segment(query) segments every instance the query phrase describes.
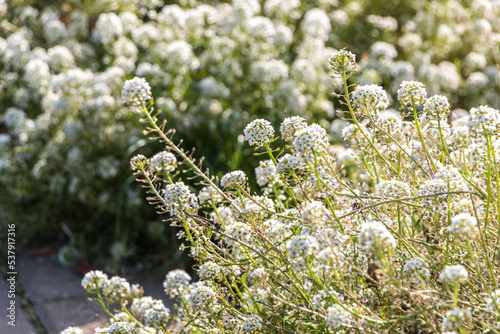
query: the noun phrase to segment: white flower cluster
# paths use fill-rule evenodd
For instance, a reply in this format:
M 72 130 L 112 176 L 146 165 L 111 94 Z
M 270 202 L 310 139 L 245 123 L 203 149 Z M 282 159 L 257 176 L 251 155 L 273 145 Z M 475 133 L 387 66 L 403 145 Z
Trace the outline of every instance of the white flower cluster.
M 461 213 L 451 219 L 451 225 L 447 229 L 450 234 L 457 237 L 460 236 L 473 237 L 476 232 L 477 222 L 476 218 L 472 216 L 468 213 Z
M 359 235 L 359 241 L 361 245 L 365 248 L 366 252 L 373 255 L 377 258 L 382 255 L 389 254 L 393 252 L 396 245 L 396 241 L 394 237 L 387 229 L 383 223 L 379 221 L 374 221 L 372 222 L 364 223 L 362 227 L 361 231 Z
M 376 185 L 376 193 L 382 197 L 391 198 L 405 198 L 411 196 L 411 189 L 408 183 L 395 180 L 384 180 Z
M 177 162 L 176 158 L 172 153 L 164 151 L 163 151 L 154 155 L 150 160 L 150 170 L 154 172 L 158 172 L 163 171 L 171 172 L 175 171 L 176 165 L 177 167 Z
M 280 128 L 280 132 L 282 136 L 283 139 L 287 141 L 291 141 L 295 136 L 296 132 L 301 130 L 307 127 L 307 123 L 305 119 L 303 117 L 297 116 L 292 116 L 294 117 L 289 117 L 285 118 L 281 124 Z
M 427 284 L 428 280 L 430 276 L 430 272 L 428 263 L 422 258 L 416 258 L 408 260 L 404 265 L 403 270 L 403 279 L 405 285 L 413 285 L 416 287 L 421 287 Z
M 167 210 L 171 212 L 171 214 L 182 214 L 183 211 L 190 211 L 199 207 L 198 202 L 196 195 L 191 192 L 188 186 L 187 186 L 182 182 L 177 182 L 172 184 L 168 184 L 164 190 L 163 197 L 164 195 L 164 203 Z
M 193 289 L 189 296 L 189 300 L 192 305 L 194 311 L 198 313 L 204 311 L 209 311 L 213 312 L 213 308 L 217 305 L 217 298 L 215 293 L 211 287 L 205 286 L 200 286 Z
M 348 75 L 355 73 L 357 69 L 356 64 L 355 58 L 356 58 L 354 54 L 349 51 L 343 49 L 333 53 L 333 55 L 329 58 L 329 62 L 332 70 L 337 74 L 341 75 L 345 72 L 347 76 Z
M 127 103 L 134 107 L 140 107 L 140 105 L 151 99 L 152 95 L 151 94 L 151 88 L 148 82 L 143 78 L 136 77 L 125 82 L 122 92 L 122 100 Z
M 447 97 L 440 95 L 434 95 L 426 100 L 424 104 L 424 111 L 427 117 L 431 119 L 437 119 L 442 122 L 446 122 L 448 117 L 450 113 L 450 105 L 448 101 Z
M 242 324 L 242 329 L 243 333 L 248 333 L 248 334 L 260 332 L 262 328 L 262 324 L 259 318 L 255 316 L 251 317 L 249 317 L 244 320 Z
M 295 137 L 293 144 L 295 150 L 296 150 L 300 157 L 307 161 L 311 161 L 316 156 L 329 152 L 330 144 L 326 132 L 319 124 L 313 124 L 303 129 L 296 132 Z
M 191 276 L 183 270 L 177 269 L 171 271 L 167 274 L 165 279 L 163 285 L 165 291 L 169 296 L 173 298 L 173 297 L 177 296 L 187 289 L 191 280 Z
M 222 202 L 223 198 L 223 197 L 218 190 L 211 186 L 208 186 L 201 189 L 198 195 L 199 200 L 201 204 L 207 203 L 210 205 Z
M 235 187 L 237 185 L 244 187 L 245 184 L 247 180 L 246 174 L 242 171 L 234 171 L 224 175 L 221 180 L 221 186 L 225 188 Z
M 364 113 L 371 112 L 377 112 L 384 109 L 388 107 L 388 100 L 386 92 L 384 91 L 382 87 L 373 84 L 371 85 L 357 86 L 353 92 L 352 91 L 351 100 L 353 106 L 361 111 L 361 117 Z
M 216 263 L 212 261 L 208 261 L 203 264 L 199 269 L 198 274 L 201 280 L 212 280 L 221 278 L 222 274 L 222 272 L 220 266 Z
M 276 182 L 279 180 L 279 176 L 277 173 L 277 168 L 271 160 L 266 160 L 264 161 L 259 161 L 259 166 L 255 169 L 256 181 L 260 187 L 264 187 L 268 185 L 272 186 Z
M 467 125 L 473 135 L 480 135 L 484 133 L 496 135 L 500 135 L 500 111 L 486 106 L 482 106 L 470 109 L 470 114 Z
M 328 308 L 325 321 L 326 325 L 329 329 L 334 331 L 340 328 L 350 324 L 352 321 L 352 315 L 338 304 L 334 304 L 334 305 Z
M 472 318 L 471 317 L 471 311 L 457 307 L 452 310 L 446 312 L 445 317 L 441 326 L 443 331 L 460 331 L 461 328 L 465 328 L 470 322 Z
M 421 82 L 413 81 L 403 81 L 400 86 L 401 88 L 397 91 L 398 97 L 399 102 L 400 101 L 401 105 L 405 106 L 414 104 L 417 105 L 421 105 L 425 104 L 427 98 L 427 94 L 426 90 L 424 86 Z
M 288 245 L 288 253 L 291 259 L 299 259 L 306 258 L 317 253 L 319 249 L 319 245 L 317 240 L 315 237 L 308 235 L 301 235 L 293 237 L 289 242 Z
M 74 327 L 68 327 L 59 334 L 83 334 L 83 332 L 80 328 Z
M 463 284 L 467 281 L 468 277 L 468 273 L 465 267 L 461 265 L 446 265 L 439 277 L 440 282 L 446 285 Z
M 250 145 L 262 146 L 266 143 L 269 143 L 273 138 L 274 134 L 274 130 L 269 121 L 261 119 L 258 119 L 248 124 L 244 130 L 245 140 L 247 140 Z

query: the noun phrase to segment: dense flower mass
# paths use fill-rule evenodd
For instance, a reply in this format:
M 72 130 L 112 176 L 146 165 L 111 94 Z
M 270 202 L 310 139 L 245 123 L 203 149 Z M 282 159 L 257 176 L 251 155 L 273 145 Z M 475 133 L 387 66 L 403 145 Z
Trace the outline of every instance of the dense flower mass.
M 1 121 L 9 130 L 0 142 L 3 151 L 14 139 L 18 156 L 4 163 L 23 162 L 32 150 L 21 149 L 38 135 L 37 126 L 51 127 L 52 117 L 32 120 L 30 95 L 47 107 L 47 115 L 57 115 L 55 141 L 42 151 L 43 157 L 29 175 L 42 175 L 48 161 L 67 161 L 68 171 L 81 165 L 89 151 L 86 145 L 64 145 L 65 141 L 78 142 L 88 119 L 96 117 L 95 124 L 108 124 L 99 136 L 110 136 L 126 128 L 109 126 L 109 111 L 126 75 L 145 77 L 152 84 L 139 79 L 126 82 L 125 97 L 146 124 L 145 134 L 158 139 L 179 162 L 160 154 L 149 159 L 139 155 L 130 162 L 156 209 L 169 224 L 180 229 L 177 235 L 195 261 L 200 281 L 194 283 L 186 272 L 177 270 L 166 275 L 164 290 L 178 299 L 174 315 L 159 301 L 142 295 L 141 289 L 118 277 L 95 271 L 86 275 L 81 283 L 104 307 L 111 319 L 108 327 L 95 330 L 104 333 L 164 333 L 175 327 L 187 333 L 322 332 L 382 333 L 387 332 L 473 332 L 497 327 L 499 221 L 498 110 L 484 105 L 466 113 L 451 109 L 441 95 L 427 98 L 427 93 L 488 91 L 493 102 L 496 98 L 489 86 L 495 76 L 479 52 L 486 43 L 469 39 L 473 32 L 495 42 L 494 7 L 481 0 L 465 8 L 457 1 L 429 4 L 434 20 L 426 21 L 422 4 L 414 2 L 399 21 L 372 11 L 369 4 L 317 2 L 314 9 L 301 3 L 251 0 L 211 5 L 180 1 L 178 5 L 121 3 L 92 18 L 90 46 L 79 42 L 88 29 L 87 19 L 63 19 L 45 10 L 40 16 L 48 50 L 30 49 L 30 34 L 10 27 L 5 39 L 0 39 L 1 57 L 8 84 L 28 81 L 25 77 L 34 75 L 34 84 L 21 85 Z M 194 131 L 196 140 L 203 143 L 214 134 L 239 151 L 245 137 L 250 145 L 266 147 L 257 151 L 248 173 L 238 170 L 224 174 L 206 169 L 174 141 L 173 131 L 165 131 L 165 117 L 182 131 Z M 360 29 L 349 22 L 365 13 L 367 36 L 381 36 L 378 42 L 368 41 L 359 65 L 353 53 L 346 50 L 335 51 L 326 45 L 341 44 L 340 33 Z M 120 158 L 102 155 L 90 172 L 102 180 L 111 180 L 118 174 Z M 330 66 L 335 78 L 335 107 L 326 96 L 326 54 L 331 55 Z M 351 145 L 349 157 L 344 147 L 330 145 L 331 129 L 342 129 L 344 144 Z M 289 111 L 300 118 L 286 118 L 280 129 L 285 145 L 274 139 L 274 127 Z M 132 153 L 145 143 L 131 138 L 123 152 Z M 77 67 L 86 60 L 102 58 L 92 70 Z M 397 96 L 402 111 L 387 108 L 401 82 Z M 29 12 L 12 19 L 16 25 L 37 15 Z M 318 115 L 333 118 L 335 109 L 344 117 L 331 123 Z M 107 305 L 119 300 L 121 308 L 115 315 Z M 118 107 L 112 116 L 132 117 Z M 256 180 L 247 179 L 259 160 Z M 154 104 L 149 102 L 152 91 L 160 93 Z M 240 122 L 255 118 L 244 131 Z M 462 101 L 458 92 L 451 101 L 454 105 Z M 66 36 L 75 41 L 55 45 Z M 319 121 L 309 125 L 301 115 Z M 472 46 L 455 38 L 455 32 Z M 381 40 L 398 41 L 398 47 Z M 106 74 L 93 72 L 106 67 Z M 78 179 L 71 186 L 79 191 Z M 86 117 L 75 117 L 76 109 Z
M 147 325 L 157 328 L 159 322 L 177 321 L 195 334 L 202 325 L 209 332 L 273 332 L 280 327 L 307 332 L 312 324 L 325 331 L 361 333 L 397 329 L 403 332 L 409 328 L 439 328 L 445 333 L 470 330 L 476 321 L 494 327 L 494 315 L 497 310 L 498 292 L 495 288 L 497 263 L 490 260 L 482 251 L 498 248 L 498 196 L 496 167 L 491 164 L 473 165 L 466 159 L 492 159 L 498 139 L 489 132 L 479 132 L 468 126 L 472 119 L 488 123 L 490 118 L 479 119 L 475 113 L 452 124 L 447 124 L 447 100 L 439 95 L 426 99 L 424 86 L 415 82 L 403 82 L 401 96 L 409 97 L 411 106 L 421 104 L 414 113 L 411 121 L 373 101 L 365 104 L 366 113 L 360 123 L 355 117 L 361 108 L 356 103 L 346 104 L 353 123 L 346 126 L 345 135 L 353 144 L 350 154 L 358 156 L 351 160 L 344 158 L 342 148 L 330 146 L 325 130 L 318 124 L 308 125 L 303 118 L 286 118 L 281 125 L 282 136 L 294 145 L 273 149 L 274 140 L 265 142 L 267 158 L 260 160 L 254 179 L 263 195 L 252 190 L 251 182 L 242 170 L 224 174 L 219 188 L 210 174 L 199 169 L 189 156 L 182 163 L 199 178 L 204 186 L 198 194 L 204 208 L 192 205 L 190 213 L 171 209 L 171 202 L 182 206 L 182 198 L 176 195 L 159 205 L 160 212 L 170 211 L 172 226 L 183 227 L 177 237 L 185 238 L 197 263 L 199 282 L 192 283 L 186 272 L 175 270 L 167 275 L 164 285 L 166 293 L 181 299 L 177 315 L 172 316 L 159 305 L 150 306 L 151 301 L 139 299 L 150 311 L 142 317 Z M 169 179 L 159 181 L 145 169 L 138 168 L 146 181 L 167 183 L 165 191 L 185 187 L 189 198 L 193 195 L 182 182 Z M 112 300 L 125 284 L 112 277 L 102 291 Z M 175 151 L 182 153 L 160 129 L 157 134 Z M 285 315 L 299 309 L 291 321 Z M 480 316 L 479 310 L 488 310 L 492 315 Z M 372 99 L 360 93 L 353 98 Z M 138 158 L 135 164 L 139 167 L 144 159 Z M 402 113 L 410 107 L 402 103 Z M 345 84 L 346 97 L 350 88 Z M 201 216 L 196 210 L 207 211 Z

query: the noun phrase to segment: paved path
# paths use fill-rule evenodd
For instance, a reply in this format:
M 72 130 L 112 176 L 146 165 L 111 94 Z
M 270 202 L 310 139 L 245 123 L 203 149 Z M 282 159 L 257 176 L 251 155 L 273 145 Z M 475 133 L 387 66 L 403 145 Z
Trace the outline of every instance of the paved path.
M 102 309 L 92 301 L 88 300 L 89 295 L 81 287 L 81 276 L 71 269 L 63 268 L 54 258 L 48 257 L 33 258 L 22 252 L 17 258 L 17 286 L 21 286 L 32 307 L 22 307 L 20 297 L 16 296 L 16 318 L 15 327 L 9 325 L 7 315 L 10 300 L 7 293 L 9 285 L 3 277 L 0 283 L 0 334 L 37 334 L 37 330 L 28 316 L 27 310 L 33 310 L 48 334 L 58 334 L 69 326 L 79 327 L 87 334 L 93 334 L 95 327 L 104 327 L 108 319 L 102 315 Z M 173 310 L 173 303 L 165 294 L 162 288 L 162 277 L 146 277 L 130 283 L 139 283 L 144 287 L 145 295 L 158 299 L 162 299 L 167 307 Z

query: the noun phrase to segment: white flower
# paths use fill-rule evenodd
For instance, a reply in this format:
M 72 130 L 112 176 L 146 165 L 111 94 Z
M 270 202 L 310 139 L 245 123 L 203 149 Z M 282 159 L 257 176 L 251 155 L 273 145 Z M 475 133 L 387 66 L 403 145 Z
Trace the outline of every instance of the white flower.
M 163 170 L 169 172 L 173 172 L 175 169 L 177 165 L 177 161 L 175 155 L 169 152 L 163 151 L 162 151 L 153 156 L 150 160 L 150 170 L 154 172 L 158 172 Z
M 335 304 L 327 309 L 327 314 L 325 320 L 325 324 L 330 330 L 334 330 L 343 326 L 349 325 L 352 321 L 352 317 L 350 313 L 344 309 L 338 304 Z
M 391 253 L 394 249 L 396 245 L 396 240 L 392 235 L 387 229 L 384 224 L 378 221 L 372 221 L 374 222 L 364 223 L 362 229 L 359 235 L 359 240 L 360 244 L 364 246 L 367 253 L 377 256 L 387 253 Z
M 447 119 L 450 113 L 450 105 L 447 98 L 441 95 L 434 95 L 426 100 L 424 106 L 424 112 L 428 115 L 425 115 L 433 119 L 438 119 L 442 122 L 446 122 Z
M 491 293 L 491 296 L 486 299 L 486 307 L 489 311 L 493 312 L 497 312 L 495 313 L 500 314 L 500 289 L 497 290 Z
M 261 187 L 263 187 L 269 184 L 271 185 L 275 182 L 279 180 L 279 177 L 277 173 L 277 168 L 271 160 L 259 161 L 259 166 L 255 170 L 257 184 Z
M 306 257 L 315 254 L 319 249 L 319 245 L 317 240 L 315 237 L 308 235 L 300 235 L 294 237 L 288 244 L 288 253 L 291 259 L 302 257 Z
M 222 272 L 220 266 L 216 263 L 212 261 L 208 261 L 201 266 L 198 272 L 198 274 L 201 280 L 207 280 L 218 279 L 222 277 Z
M 164 191 L 164 202 L 166 209 L 174 215 L 179 214 L 185 210 L 189 211 L 189 210 L 198 208 L 197 196 L 193 194 L 185 184 L 182 181 L 167 185 Z
M 301 117 L 297 116 L 292 116 L 294 117 L 289 117 L 285 118 L 281 124 L 280 129 L 281 134 L 283 139 L 289 141 L 293 139 L 295 135 L 296 132 L 303 129 L 307 127 L 307 124 L 305 119 Z
M 337 74 L 341 74 L 345 71 L 347 76 L 356 72 L 356 68 L 355 55 L 348 51 L 343 49 L 333 53 L 333 55 L 329 58 L 329 62 L 332 69 Z
M 476 233 L 477 222 L 476 218 L 472 216 L 468 213 L 462 213 L 451 219 L 451 225 L 447 229 L 449 233 L 455 236 L 462 235 L 471 237 Z
M 287 153 L 283 156 L 279 158 L 278 159 L 277 172 L 280 173 L 288 169 L 297 170 L 302 169 L 304 166 L 304 162 L 302 159 L 295 155 L 291 155 Z
M 446 312 L 445 317 L 443 321 L 442 326 L 443 331 L 453 331 L 457 330 L 458 331 L 465 326 L 472 320 L 470 311 L 458 307 Z
M 383 180 L 376 185 L 376 193 L 382 197 L 391 198 L 403 198 L 411 196 L 411 190 L 409 184 L 405 182 L 394 180 Z
M 323 225 L 327 218 L 328 212 L 326 208 L 322 202 L 316 201 L 310 201 L 312 202 L 307 202 L 302 212 L 302 219 L 305 223 L 313 225 L 316 224 Z
M 123 321 L 119 322 L 116 322 L 112 323 L 109 327 L 103 328 L 96 328 L 95 331 L 96 334 L 134 334 L 134 329 L 135 325 L 132 323 L 131 323 Z
M 313 124 L 305 128 L 296 132 L 294 142 L 293 141 L 294 148 L 299 154 L 299 156 L 303 158 L 307 161 L 311 161 L 316 153 L 318 155 L 322 153 L 328 154 L 330 146 L 326 132 L 319 124 Z
M 403 280 L 405 285 L 413 284 L 418 287 L 425 285 L 428 280 L 430 276 L 429 266 L 427 262 L 421 258 L 415 258 L 407 261 L 403 268 Z
M 421 82 L 413 81 L 403 81 L 400 86 L 401 88 L 397 91 L 398 95 L 398 99 L 403 106 L 410 104 L 415 103 L 415 105 L 421 105 L 425 103 L 427 97 L 427 93 L 424 86 Z
M 157 328 L 161 328 L 165 324 L 166 324 L 170 317 L 170 310 L 162 304 L 158 303 L 158 304 L 148 309 L 144 312 L 144 316 L 146 325 L 151 326 Z
M 268 278 L 268 274 L 266 268 L 259 268 L 252 270 L 248 275 L 248 277 L 250 281 L 253 285 L 260 284 L 264 283 L 267 279 Z
M 483 133 L 500 134 L 500 111 L 486 106 L 478 106 L 480 107 L 470 109 L 470 115 L 468 119 L 468 127 L 470 132 L 476 135 L 482 135 Z
M 211 287 L 205 286 L 199 286 L 201 287 L 194 288 L 191 292 L 189 296 L 189 301 L 190 301 L 195 312 L 200 312 L 206 310 L 211 310 L 216 304 L 217 299 L 215 293 Z
M 468 273 L 465 267 L 461 265 L 457 265 L 449 266 L 451 265 L 446 265 L 443 271 L 440 275 L 439 280 L 442 284 L 447 285 L 452 285 L 457 283 L 461 283 L 461 284 L 466 282 L 468 278 Z
M 232 187 L 237 185 L 244 186 L 247 180 L 246 174 L 242 171 L 234 171 L 224 175 L 221 180 L 221 186 L 225 188 Z
M 357 86 L 351 96 L 351 100 L 354 106 L 362 112 L 370 113 L 372 111 L 376 113 L 378 109 L 383 109 L 387 108 L 388 104 L 388 100 L 387 95 L 385 91 L 381 86 L 373 85 Z
M 83 332 L 80 328 L 74 327 L 68 327 L 59 334 L 83 334 Z
M 125 298 L 130 296 L 131 288 L 129 284 L 125 278 L 114 276 L 109 279 L 108 283 L 103 290 L 103 294 L 110 298 Z
M 153 299 L 152 297 L 146 296 L 148 297 L 135 298 L 132 303 L 130 307 L 131 314 L 135 316 L 135 317 L 144 318 L 146 317 L 146 312 L 151 309 L 164 309 L 165 307 L 163 301 L 158 299 Z
M 163 284 L 164 289 L 166 293 L 172 298 L 176 296 L 181 292 L 187 289 L 191 280 L 191 276 L 183 270 L 179 269 L 176 269 L 171 271 L 167 274 Z
M 144 103 L 148 100 L 152 98 L 151 88 L 148 82 L 143 78 L 134 77 L 133 79 L 125 81 L 125 83 L 122 92 L 122 100 L 126 103 L 130 104 L 134 107 L 139 107 L 142 101 Z
M 222 202 L 223 198 L 223 197 L 217 189 L 211 186 L 208 186 L 201 189 L 198 195 L 199 200 L 201 204 L 207 203 L 211 205 L 217 203 Z
M 94 293 L 96 292 L 96 285 L 97 283 L 97 288 L 102 289 L 104 289 L 109 283 L 108 276 L 104 273 L 102 271 L 96 270 L 95 271 L 91 271 L 85 274 L 85 275 L 82 280 L 81 284 L 82 286 L 87 292 Z
M 263 146 L 265 143 L 269 143 L 273 138 L 274 134 L 274 130 L 269 121 L 262 119 L 258 119 L 248 124 L 244 130 L 245 138 L 251 146 L 255 145 L 259 146 Z
M 262 324 L 258 317 L 254 316 L 252 317 L 246 318 L 242 324 L 242 327 L 243 333 L 249 333 L 247 334 L 259 333 L 262 328 Z

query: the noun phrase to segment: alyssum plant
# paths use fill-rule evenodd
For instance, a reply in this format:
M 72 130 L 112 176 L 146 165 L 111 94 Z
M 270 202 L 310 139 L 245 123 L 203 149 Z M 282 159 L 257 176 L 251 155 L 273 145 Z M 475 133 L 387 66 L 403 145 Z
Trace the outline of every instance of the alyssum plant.
M 166 149 L 149 159 L 140 155 L 131 160 L 132 168 L 149 192 L 151 201 L 160 213 L 168 214 L 172 226 L 180 227 L 179 238 L 185 239 L 191 254 L 196 260 L 200 282 L 193 282 L 186 272 L 179 270 L 168 272 L 164 284 L 166 293 L 178 300 L 177 313 L 171 314 L 161 301 L 142 296 L 140 288 L 119 277 L 109 278 L 99 270 L 88 273 L 81 282 L 84 288 L 95 295 L 110 318 L 110 327 L 96 329 L 96 333 L 428 333 L 500 333 L 500 210 L 500 111 L 484 106 L 471 109 L 469 116 L 448 124 L 450 105 L 444 96 L 427 97 L 425 87 L 419 82 L 403 81 L 398 92 L 402 115 L 386 112 L 388 101 L 385 91 L 377 85 L 350 85 L 347 78 L 356 71 L 355 56 L 346 50 L 339 50 L 329 59 L 336 78 L 343 86 L 341 97 L 352 124 L 344 129 L 343 136 L 357 151 L 356 158 L 364 170 L 358 179 L 349 176 L 341 160 L 331 154 L 325 131 L 317 124 L 308 125 L 302 117 L 289 117 L 280 125 L 281 139 L 287 143 L 283 148 L 275 148 L 277 136 L 267 120 L 256 119 L 244 129 L 245 139 L 256 148 L 256 154 L 266 156 L 255 171 L 256 180 L 261 189 L 257 192 L 249 188 L 246 174 L 236 170 L 217 180 L 173 141 L 173 130 L 165 131 L 153 106 L 149 84 L 143 79 L 135 78 L 124 83 L 123 98 L 147 123 L 146 133 L 165 144 Z M 196 193 L 181 180 L 183 175 L 196 178 L 201 189 Z M 121 313 L 112 314 L 107 304 L 119 301 Z M 69 328 L 64 333 L 76 333 L 79 329 Z

